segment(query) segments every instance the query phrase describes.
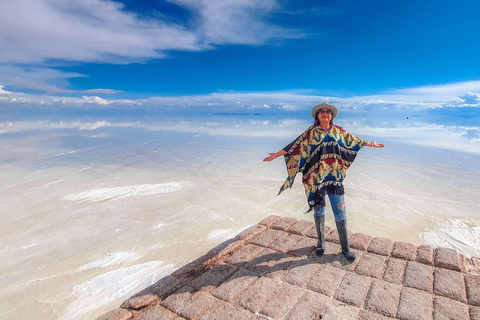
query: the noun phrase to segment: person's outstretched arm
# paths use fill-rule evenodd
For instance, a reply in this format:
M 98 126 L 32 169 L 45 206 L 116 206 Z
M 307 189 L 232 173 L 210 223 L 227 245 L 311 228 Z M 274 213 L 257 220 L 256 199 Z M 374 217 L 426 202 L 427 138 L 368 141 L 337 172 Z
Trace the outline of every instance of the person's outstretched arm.
M 284 150 L 281 150 L 276 153 L 269 153 L 269 156 L 263 159 L 263 161 L 268 162 L 273 160 L 283 155 L 287 154 L 288 153 Z

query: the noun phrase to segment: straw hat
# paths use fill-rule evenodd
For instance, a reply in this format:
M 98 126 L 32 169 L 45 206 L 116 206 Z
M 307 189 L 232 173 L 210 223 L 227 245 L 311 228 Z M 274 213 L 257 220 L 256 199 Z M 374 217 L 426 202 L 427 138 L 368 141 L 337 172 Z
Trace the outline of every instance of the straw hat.
M 317 114 L 319 110 L 326 108 L 332 111 L 332 121 L 338 114 L 338 109 L 332 105 L 325 102 L 324 103 L 317 105 L 315 105 L 312 109 L 311 113 L 313 118 L 316 120 L 316 114 Z

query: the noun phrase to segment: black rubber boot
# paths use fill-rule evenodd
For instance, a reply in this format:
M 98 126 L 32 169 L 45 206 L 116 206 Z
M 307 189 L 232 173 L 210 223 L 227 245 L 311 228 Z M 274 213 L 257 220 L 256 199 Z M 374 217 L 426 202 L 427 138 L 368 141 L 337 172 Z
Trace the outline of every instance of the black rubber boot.
M 314 217 L 316 228 L 318 239 L 318 241 L 317 246 L 315 251 L 318 256 L 322 256 L 324 254 L 325 246 L 325 231 L 324 233 L 325 225 L 325 216 L 319 217 L 318 217 L 314 215 Z
M 336 221 L 337 231 L 338 229 L 339 239 L 341 244 L 342 252 L 345 256 L 348 261 L 352 262 L 356 259 L 355 255 L 350 249 L 348 241 L 348 237 L 346 224 L 346 220 L 342 220 L 344 221 Z

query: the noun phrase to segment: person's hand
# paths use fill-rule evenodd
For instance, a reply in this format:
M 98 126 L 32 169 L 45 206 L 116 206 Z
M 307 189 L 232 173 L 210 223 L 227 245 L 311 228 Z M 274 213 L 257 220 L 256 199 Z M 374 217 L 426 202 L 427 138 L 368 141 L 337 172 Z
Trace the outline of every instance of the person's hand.
M 276 153 L 269 153 L 269 156 L 263 159 L 264 162 L 268 162 L 273 160 L 277 158 L 278 156 L 278 154 Z
M 372 147 L 379 148 L 383 148 L 384 146 L 384 144 L 380 144 L 375 141 L 372 142 Z

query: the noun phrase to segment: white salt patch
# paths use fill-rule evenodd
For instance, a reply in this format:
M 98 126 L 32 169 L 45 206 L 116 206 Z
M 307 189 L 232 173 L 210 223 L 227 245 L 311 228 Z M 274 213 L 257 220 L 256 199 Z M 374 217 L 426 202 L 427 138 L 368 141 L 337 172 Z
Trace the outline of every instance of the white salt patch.
M 184 188 L 185 184 L 173 182 L 172 183 L 154 184 L 148 184 L 127 186 L 112 188 L 104 188 L 89 190 L 79 193 L 67 195 L 63 200 L 80 201 L 89 201 L 93 202 L 116 199 L 157 194 L 174 192 Z
M 67 320 L 74 319 L 85 319 L 88 313 L 105 305 L 116 299 L 131 295 L 154 283 L 176 269 L 173 264 L 162 266 L 162 261 L 153 261 L 146 263 L 132 266 L 111 271 L 93 278 L 83 283 L 74 286 L 68 297 L 76 299 L 70 303 L 63 314 L 59 319 L 63 319 Z
M 132 262 L 141 258 L 136 253 L 132 252 L 117 252 L 115 253 L 109 253 L 105 258 L 98 260 L 94 261 L 79 267 L 76 271 L 79 272 L 90 269 L 97 268 L 102 268 L 120 264 L 126 262 Z
M 420 235 L 425 241 L 434 246 L 439 247 L 446 247 L 455 249 L 467 256 L 473 255 L 478 256 L 480 255 L 480 227 L 471 227 L 461 220 L 455 219 L 449 219 L 447 224 L 434 231 L 428 231 L 421 234 Z
M 163 223 L 159 223 L 154 226 L 155 229 L 159 229 L 163 226 L 165 225 Z
M 212 230 L 207 236 L 208 241 L 209 240 L 218 238 L 229 237 L 231 236 L 232 229 L 214 229 L 216 230 Z

